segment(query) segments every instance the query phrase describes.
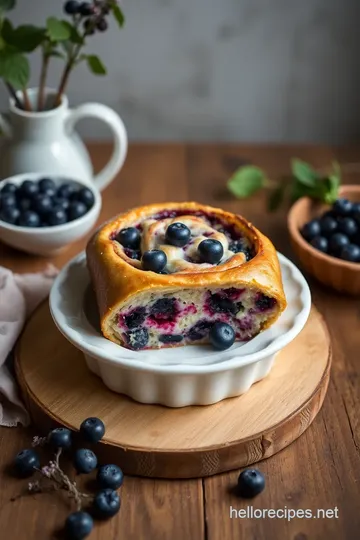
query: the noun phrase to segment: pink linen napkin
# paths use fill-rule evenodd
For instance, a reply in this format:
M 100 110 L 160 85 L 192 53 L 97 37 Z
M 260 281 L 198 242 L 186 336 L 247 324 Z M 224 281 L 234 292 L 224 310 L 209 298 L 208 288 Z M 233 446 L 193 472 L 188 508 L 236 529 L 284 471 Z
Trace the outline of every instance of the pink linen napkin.
M 29 425 L 29 416 L 19 396 L 15 379 L 10 366 L 10 354 L 23 328 L 25 321 L 41 301 L 48 295 L 54 279 L 57 274 L 57 270 L 53 265 L 48 265 L 43 272 L 28 274 L 15 274 L 4 267 L 0 267 L 0 426 L 14 427 L 19 423 L 23 425 Z

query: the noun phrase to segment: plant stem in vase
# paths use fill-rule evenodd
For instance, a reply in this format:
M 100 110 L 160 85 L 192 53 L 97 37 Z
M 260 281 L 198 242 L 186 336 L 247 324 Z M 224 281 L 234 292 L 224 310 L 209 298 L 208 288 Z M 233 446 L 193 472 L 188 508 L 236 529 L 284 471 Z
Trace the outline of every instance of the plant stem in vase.
M 13 88 L 11 84 L 5 81 L 4 83 L 7 88 L 9 92 L 9 93 L 14 100 L 16 104 L 16 105 L 19 109 L 23 109 L 24 108 L 16 93 L 15 89 Z
M 42 61 L 42 65 L 40 77 L 40 82 L 38 96 L 38 104 L 37 102 L 38 111 L 42 111 L 44 107 L 44 98 L 46 82 L 47 75 L 49 64 L 50 59 L 50 55 L 46 52 L 45 47 L 43 50 Z
M 84 4 L 80 4 L 75 12 L 74 2 L 67 2 L 65 5 L 65 12 L 68 4 L 72 10 L 67 13 L 72 15 L 73 19 L 73 24 L 71 34 L 70 45 L 65 48 L 67 56 L 67 61 L 60 82 L 54 105 L 56 107 L 60 105 L 62 96 L 65 92 L 71 72 L 81 61 L 86 60 L 91 71 L 97 75 L 106 75 L 106 69 L 99 58 L 93 55 L 80 55 L 81 51 L 86 44 L 86 38 L 92 35 L 97 31 L 102 32 L 106 31 L 108 27 L 106 16 L 113 10 L 116 19 L 121 27 L 123 23 L 123 16 L 116 3 L 112 0 L 103 0 L 105 1 Z M 79 32 L 79 24 L 83 22 L 83 31 Z M 119 20 L 119 12 L 121 20 Z
M 60 105 L 69 80 L 70 75 L 75 67 L 85 60 L 91 72 L 96 75 L 106 75 L 106 69 L 100 59 L 95 55 L 83 54 L 83 48 L 87 45 L 86 39 L 97 32 L 105 32 L 108 27 L 107 17 L 111 14 L 120 28 L 124 26 L 124 15 L 116 0 L 91 0 L 85 1 L 69 0 L 64 3 L 65 14 L 71 17 L 71 22 L 54 17 L 48 17 L 45 27 L 39 27 L 29 24 L 14 27 L 11 21 L 5 17 L 5 13 L 12 10 L 16 4 L 16 0 L 0 1 L 0 41 L 2 45 L 0 52 L 0 75 L 18 108 L 28 111 L 35 109 L 42 111 L 45 106 L 45 91 L 49 62 L 52 57 L 59 57 L 65 59 L 65 66 L 54 102 L 51 106 L 56 107 Z M 31 73 L 30 64 L 27 55 L 39 49 L 43 52 L 38 96 L 36 105 L 32 104 L 28 95 L 27 88 Z
M 25 87 L 22 91 L 23 95 L 23 99 L 24 107 L 25 110 L 30 112 L 32 109 L 32 108 L 28 93 L 26 88 Z

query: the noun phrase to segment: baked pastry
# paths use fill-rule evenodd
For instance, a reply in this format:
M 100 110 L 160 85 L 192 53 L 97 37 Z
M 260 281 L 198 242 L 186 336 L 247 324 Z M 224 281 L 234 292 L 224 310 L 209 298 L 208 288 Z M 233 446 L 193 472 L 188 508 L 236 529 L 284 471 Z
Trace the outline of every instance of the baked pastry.
M 249 340 L 274 323 L 286 306 L 279 263 L 276 251 L 270 240 L 242 217 L 219 209 L 191 202 L 179 203 L 154 204 L 130 210 L 109 221 L 97 231 L 87 246 L 87 262 L 98 304 L 103 335 L 110 340 L 132 350 L 149 349 L 217 341 L 211 333 L 212 329 L 231 344 L 235 340 Z

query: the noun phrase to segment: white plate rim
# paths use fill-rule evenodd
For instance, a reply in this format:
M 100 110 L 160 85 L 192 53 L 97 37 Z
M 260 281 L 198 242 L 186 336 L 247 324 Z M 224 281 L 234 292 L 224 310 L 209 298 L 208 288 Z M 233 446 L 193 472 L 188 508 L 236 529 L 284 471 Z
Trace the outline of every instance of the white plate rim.
M 116 365 L 120 365 L 125 368 L 154 373 L 170 375 L 182 375 L 203 374 L 227 371 L 258 362 L 266 357 L 274 355 L 291 342 L 300 332 L 307 322 L 311 308 L 311 295 L 309 287 L 304 277 L 298 268 L 290 260 L 280 253 L 278 255 L 280 263 L 290 269 L 292 277 L 300 286 L 303 308 L 297 315 L 291 328 L 273 340 L 269 345 L 258 351 L 243 355 L 236 355 L 236 348 L 216 353 L 225 358 L 217 363 L 212 364 L 192 365 L 188 363 L 184 364 L 160 364 L 146 363 L 145 359 L 125 358 L 118 356 L 114 357 L 113 352 L 115 346 L 117 351 L 136 356 L 137 352 L 129 350 L 108 340 L 102 336 L 98 336 L 90 324 L 82 318 L 82 324 L 86 332 L 92 332 L 99 342 L 99 346 L 94 346 L 83 338 L 79 338 L 78 332 L 69 325 L 66 317 L 58 306 L 61 296 L 59 289 L 63 284 L 70 265 L 82 263 L 86 257 L 84 250 L 73 258 L 61 269 L 52 286 L 49 297 L 49 307 L 54 323 L 67 340 L 84 353 L 100 361 Z M 78 313 L 73 315 L 80 317 Z M 167 351 L 172 351 L 171 347 Z

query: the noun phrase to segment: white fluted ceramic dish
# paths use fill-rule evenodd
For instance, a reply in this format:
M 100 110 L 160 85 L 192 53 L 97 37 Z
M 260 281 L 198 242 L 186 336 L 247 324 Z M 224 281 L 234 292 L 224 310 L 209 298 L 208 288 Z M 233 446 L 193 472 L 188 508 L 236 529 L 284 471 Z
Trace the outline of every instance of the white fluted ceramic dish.
M 181 407 L 193 405 L 209 405 L 247 392 L 254 383 L 264 378 L 270 371 L 277 353 L 293 340 L 303 328 L 308 318 L 311 307 L 311 295 L 306 281 L 296 266 L 279 253 L 285 292 L 288 304 L 287 308 L 273 326 L 247 343 L 237 342 L 227 351 L 215 351 L 209 346 L 190 346 L 148 351 L 130 351 L 104 338 L 99 330 L 99 323 L 94 299 L 90 291 L 90 280 L 86 265 L 85 253 L 81 253 L 64 267 L 54 282 L 50 296 L 50 308 L 53 319 L 59 330 L 72 344 L 83 352 L 89 369 L 101 378 L 106 386 L 113 391 L 124 394 L 141 403 L 165 405 L 171 407 Z

